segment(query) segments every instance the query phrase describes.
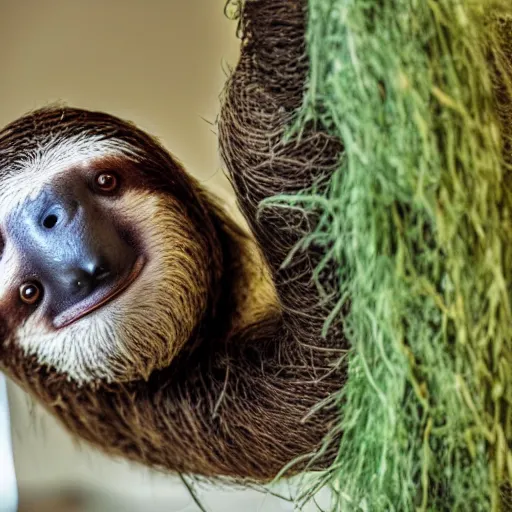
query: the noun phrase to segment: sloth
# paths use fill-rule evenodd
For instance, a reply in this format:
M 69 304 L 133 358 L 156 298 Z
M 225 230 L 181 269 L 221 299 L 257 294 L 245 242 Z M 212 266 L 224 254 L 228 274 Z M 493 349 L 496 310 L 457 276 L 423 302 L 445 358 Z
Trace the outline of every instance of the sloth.
M 337 434 L 326 438 L 338 420 L 338 404 L 333 398 L 344 381 L 343 355 L 346 347 L 339 321 L 325 329 L 325 320 L 337 302 L 335 272 L 327 266 L 316 272 L 326 248 L 317 243 L 300 244 L 319 224 L 318 212 L 282 206 L 270 199 L 279 194 L 295 194 L 311 186 L 324 187 L 337 166 L 341 145 L 318 127 L 308 127 L 297 141 L 283 139 L 301 104 L 307 68 L 304 39 L 305 1 L 247 1 L 241 20 L 244 41 L 240 61 L 225 89 L 219 125 L 220 150 L 247 225 L 234 221 L 219 200 L 201 186 L 157 140 L 130 123 L 108 114 L 58 105 L 35 110 L 12 122 L 0 132 L 0 368 L 55 416 L 69 432 L 109 454 L 167 471 L 265 482 L 279 475 L 324 467 L 335 458 Z
M 294 203 L 285 207 L 275 196 L 297 195 L 306 189 L 326 190 L 344 149 L 316 123 L 304 126 L 299 136 L 288 137 L 303 100 L 308 64 L 304 35 L 306 0 L 253 0 L 245 2 L 240 15 L 241 57 L 225 88 L 218 126 L 220 151 L 246 223 L 237 222 L 211 193 L 204 189 L 155 138 L 113 115 L 56 105 L 26 114 L 0 131 L 0 368 L 41 404 L 72 434 L 107 453 L 165 471 L 260 482 L 306 470 L 324 469 L 335 460 L 341 434 L 339 393 L 347 376 L 342 318 L 349 306 L 337 296 L 342 272 L 324 259 L 330 250 L 321 236 L 321 211 Z M 510 149 L 510 97 L 498 79 L 495 88 L 505 133 L 505 147 Z

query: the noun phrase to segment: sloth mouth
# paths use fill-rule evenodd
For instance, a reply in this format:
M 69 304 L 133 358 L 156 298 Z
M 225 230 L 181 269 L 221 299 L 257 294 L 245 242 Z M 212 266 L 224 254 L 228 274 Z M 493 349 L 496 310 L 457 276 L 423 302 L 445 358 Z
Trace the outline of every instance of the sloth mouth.
M 144 267 L 146 262 L 144 257 L 139 257 L 130 271 L 124 279 L 120 279 L 114 285 L 107 288 L 103 288 L 99 289 L 82 301 L 56 316 L 53 321 L 53 325 L 57 330 L 68 326 L 74 323 L 102 307 L 111 302 L 126 290 L 140 275 Z

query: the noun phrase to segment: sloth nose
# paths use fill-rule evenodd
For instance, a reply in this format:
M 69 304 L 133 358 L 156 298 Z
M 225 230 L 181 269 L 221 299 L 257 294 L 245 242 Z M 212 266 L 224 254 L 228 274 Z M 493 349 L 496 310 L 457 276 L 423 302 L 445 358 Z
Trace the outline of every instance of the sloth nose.
M 111 277 L 113 273 L 109 264 L 104 258 L 95 258 L 83 262 L 79 262 L 80 266 L 70 271 L 68 275 L 68 292 L 74 294 L 87 295 L 93 292 L 97 287 L 101 285 Z

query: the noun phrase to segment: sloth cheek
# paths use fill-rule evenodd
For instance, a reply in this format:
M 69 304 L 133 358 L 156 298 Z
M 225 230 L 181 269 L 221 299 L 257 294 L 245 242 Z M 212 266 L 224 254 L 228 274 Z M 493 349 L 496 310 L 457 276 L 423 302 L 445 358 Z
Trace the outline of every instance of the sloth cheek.
M 9 332 L 7 321 L 4 315 L 0 311 L 0 345 L 7 340 Z
M 19 311 L 12 311 L 0 303 L 0 361 L 4 360 L 3 359 L 2 349 L 4 348 L 5 344 L 9 342 L 13 337 L 18 327 L 22 324 L 23 320 L 23 315 L 21 315 Z

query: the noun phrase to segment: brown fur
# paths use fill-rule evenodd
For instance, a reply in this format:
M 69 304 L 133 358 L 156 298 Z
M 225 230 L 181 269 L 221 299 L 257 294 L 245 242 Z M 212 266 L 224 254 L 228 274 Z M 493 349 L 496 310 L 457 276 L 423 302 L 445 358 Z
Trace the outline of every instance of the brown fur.
M 340 323 L 334 323 L 325 338 L 321 334 L 324 320 L 336 300 L 336 276 L 330 268 L 321 275 L 323 294 L 313 279 L 313 272 L 323 252 L 312 243 L 307 250 L 297 251 L 287 267 L 281 265 L 302 237 L 308 234 L 317 221 L 315 214 L 269 206 L 258 213 L 259 202 L 278 193 L 298 191 L 317 182 L 322 186 L 336 167 L 341 144 L 312 127 L 298 142 L 281 143 L 282 135 L 300 106 L 307 67 L 304 39 L 305 1 L 296 0 L 247 0 L 241 21 L 244 42 L 241 59 L 226 89 L 220 124 L 221 149 L 243 212 L 264 255 L 266 268 L 251 247 L 251 243 L 211 199 L 154 140 L 128 124 L 101 114 L 63 108 L 40 111 L 19 121 L 0 133 L 0 169 L 9 167 L 31 142 L 30 136 L 13 148 L 13 134 L 28 131 L 33 138 L 47 130 L 64 136 L 89 130 L 104 137 L 117 137 L 138 148 L 136 163 L 144 188 L 165 192 L 185 206 L 184 221 L 193 225 L 208 257 L 210 277 L 208 304 L 192 336 L 168 367 L 153 371 L 147 380 L 108 383 L 101 381 L 81 386 L 23 353 L 12 334 L 18 321 L 12 310 L 0 309 L 0 361 L 3 369 L 58 417 L 68 430 L 107 452 L 162 469 L 218 477 L 258 480 L 271 480 L 287 464 L 299 458 L 290 473 L 309 467 L 320 467 L 331 461 L 336 450 L 336 442 L 321 452 L 324 440 L 338 416 L 338 405 L 331 403 L 313 410 L 341 387 L 345 373 L 340 361 L 345 345 Z M 276 286 L 269 285 L 269 275 Z

